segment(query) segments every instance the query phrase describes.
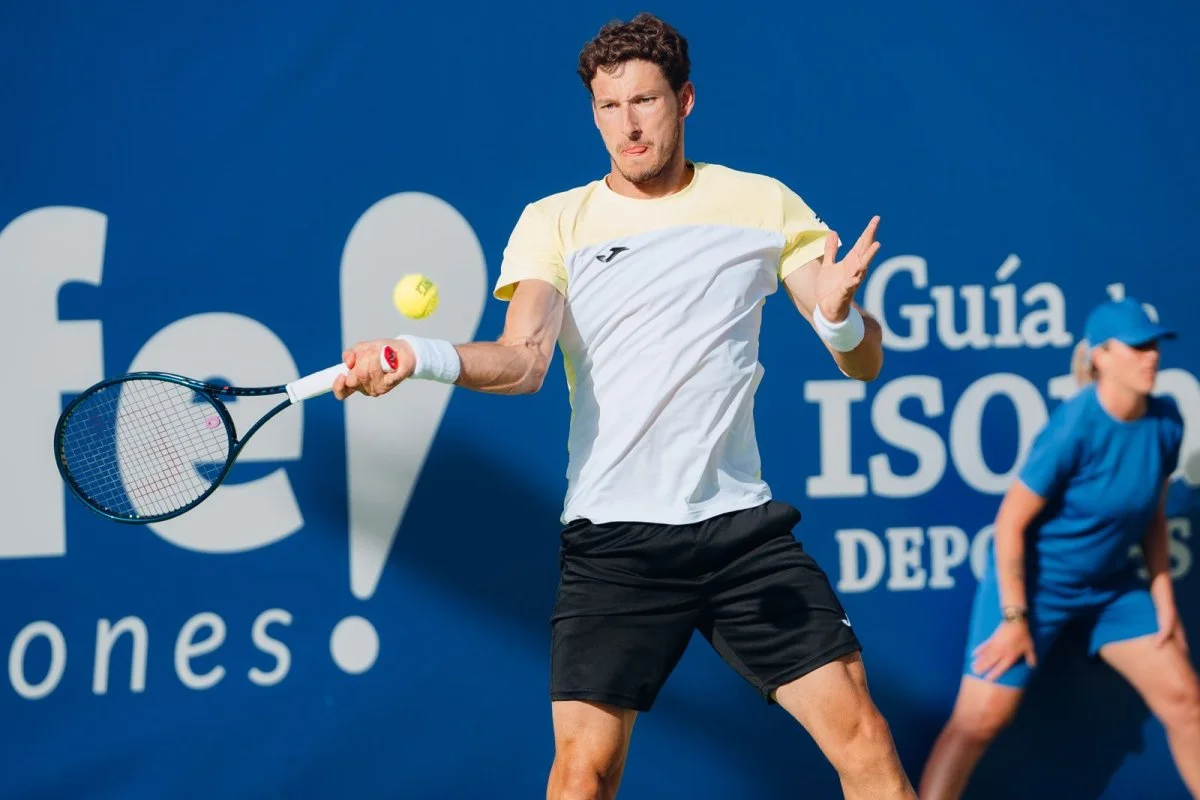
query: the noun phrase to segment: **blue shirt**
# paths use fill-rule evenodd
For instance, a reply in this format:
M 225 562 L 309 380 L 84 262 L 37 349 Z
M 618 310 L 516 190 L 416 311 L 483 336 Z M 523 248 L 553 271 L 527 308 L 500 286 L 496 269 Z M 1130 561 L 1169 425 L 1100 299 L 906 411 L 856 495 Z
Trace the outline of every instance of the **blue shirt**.
M 1095 589 L 1097 596 L 1133 575 L 1129 552 L 1133 545 L 1141 543 L 1156 512 L 1165 482 L 1178 465 L 1184 424 L 1174 399 L 1152 395 L 1142 418 L 1126 422 L 1114 418 L 1100 404 L 1093 384 L 1059 406 L 1036 438 L 1019 475 L 1021 482 L 1048 502 L 1026 534 L 1037 588 L 1086 601 Z

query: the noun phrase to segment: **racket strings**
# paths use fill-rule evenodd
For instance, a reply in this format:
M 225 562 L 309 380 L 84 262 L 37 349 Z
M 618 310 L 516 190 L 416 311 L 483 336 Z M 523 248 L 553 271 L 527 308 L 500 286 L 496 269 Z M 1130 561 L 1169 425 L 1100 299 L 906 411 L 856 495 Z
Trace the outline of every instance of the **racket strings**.
M 150 379 L 137 379 L 109 385 L 80 400 L 64 426 L 60 457 L 75 484 L 90 502 L 107 512 L 130 518 L 155 517 L 175 512 L 195 502 L 209 489 L 216 474 L 200 467 L 224 464 L 229 454 L 229 435 L 224 420 L 210 400 L 188 387 L 172 382 Z

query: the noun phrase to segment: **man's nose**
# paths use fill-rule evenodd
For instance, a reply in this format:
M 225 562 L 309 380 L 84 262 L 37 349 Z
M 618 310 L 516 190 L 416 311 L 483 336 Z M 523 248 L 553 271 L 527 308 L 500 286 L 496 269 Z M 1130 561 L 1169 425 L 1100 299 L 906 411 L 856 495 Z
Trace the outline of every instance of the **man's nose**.
M 623 121 L 623 125 L 626 136 L 630 139 L 634 141 L 638 140 L 642 133 L 640 121 L 632 105 L 626 105 L 624 110 Z

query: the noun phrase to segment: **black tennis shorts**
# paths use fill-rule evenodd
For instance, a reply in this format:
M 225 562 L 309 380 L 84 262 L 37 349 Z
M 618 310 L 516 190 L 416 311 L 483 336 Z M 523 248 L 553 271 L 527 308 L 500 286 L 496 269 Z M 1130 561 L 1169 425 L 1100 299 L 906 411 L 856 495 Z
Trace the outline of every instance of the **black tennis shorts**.
M 596 524 L 580 519 L 566 525 L 561 535 L 559 588 L 551 621 L 551 700 L 589 700 L 647 712 L 698 629 L 722 657 L 772 704 L 775 689 L 861 647 L 826 575 L 791 533 L 801 514 L 787 503 L 770 502 L 684 526 L 622 522 Z

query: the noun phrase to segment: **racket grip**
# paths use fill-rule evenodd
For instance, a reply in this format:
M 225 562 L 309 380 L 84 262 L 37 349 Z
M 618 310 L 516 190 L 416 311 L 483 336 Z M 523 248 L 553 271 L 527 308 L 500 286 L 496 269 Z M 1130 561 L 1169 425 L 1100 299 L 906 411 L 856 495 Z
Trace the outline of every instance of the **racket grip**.
M 331 391 L 338 376 L 346 375 L 350 370 L 342 363 L 308 375 L 288 384 L 286 388 L 289 399 L 294 403 L 316 397 Z
M 287 385 L 286 389 L 290 400 L 294 403 L 313 398 L 331 391 L 338 376 L 347 375 L 349 371 L 345 364 L 338 364 L 301 378 Z M 398 366 L 397 354 L 391 345 L 385 345 L 380 352 L 380 366 L 385 373 L 394 371 Z

